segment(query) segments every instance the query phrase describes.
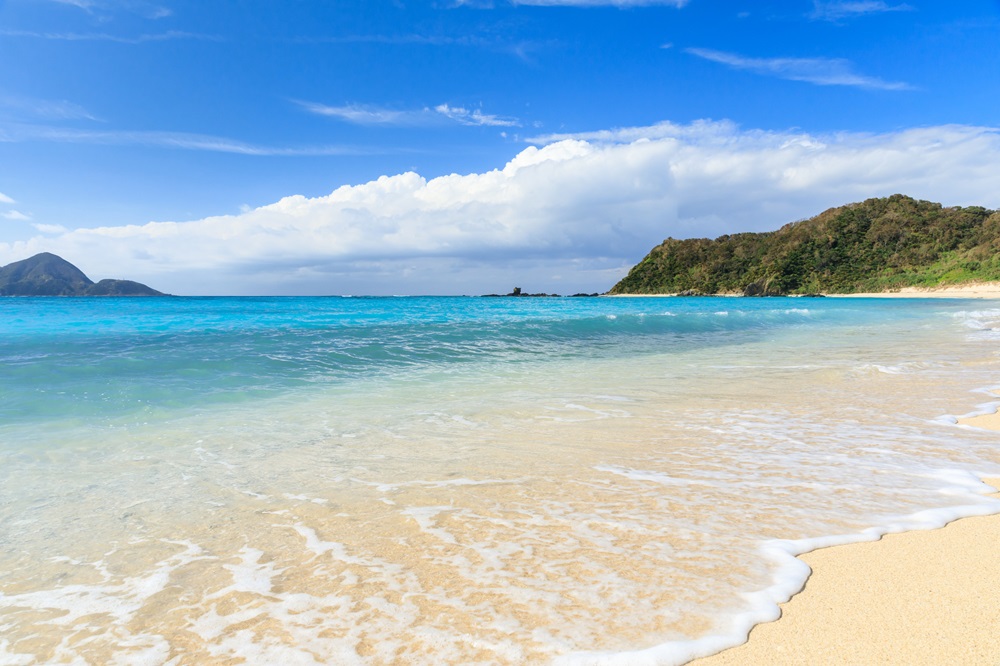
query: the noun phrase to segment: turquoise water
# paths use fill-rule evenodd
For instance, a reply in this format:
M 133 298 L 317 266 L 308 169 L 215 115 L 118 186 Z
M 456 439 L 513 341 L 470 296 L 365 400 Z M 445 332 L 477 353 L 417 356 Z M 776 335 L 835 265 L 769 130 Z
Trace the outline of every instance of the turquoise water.
M 497 364 L 541 363 L 561 359 L 618 358 L 735 344 L 786 331 L 816 331 L 865 323 L 873 312 L 855 302 L 688 299 L 624 299 L 332 298 L 13 299 L 3 302 L 6 317 L 0 324 L 4 381 L 0 389 L 0 419 L 5 425 L 67 419 L 107 420 L 144 418 L 150 411 L 190 410 L 218 403 L 239 402 L 322 386 L 330 388 L 373 379 L 412 376 L 422 372 L 481 371 Z M 894 304 L 878 307 L 878 318 L 900 321 L 918 318 L 921 310 Z
M 995 434 L 957 426 L 953 416 L 992 409 L 1000 400 L 985 391 L 1000 384 L 1000 302 L 850 299 L 606 298 L 403 298 L 4 299 L 0 334 L 0 659 L 1 663 L 207 663 L 244 658 L 250 663 L 678 663 L 736 641 L 805 575 L 787 553 L 998 509 L 976 475 L 1000 475 L 1000 441 Z

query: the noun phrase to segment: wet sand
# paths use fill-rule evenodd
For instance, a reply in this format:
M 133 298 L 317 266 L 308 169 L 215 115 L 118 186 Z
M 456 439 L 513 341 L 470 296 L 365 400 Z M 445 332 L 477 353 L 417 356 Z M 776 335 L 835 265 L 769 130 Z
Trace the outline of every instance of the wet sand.
M 754 627 L 746 644 L 690 663 L 694 666 L 825 664 L 898 664 L 937 666 L 941 664 L 1000 664 L 1000 558 L 996 558 L 1000 538 L 1000 515 L 963 518 L 940 529 L 885 535 L 881 540 L 821 549 L 800 557 L 814 570 L 803 591 L 781 606 L 781 619 Z M 962 425 L 1000 430 L 1000 415 L 994 414 L 960 420 Z M 1000 479 L 985 479 L 993 488 L 1000 488 Z

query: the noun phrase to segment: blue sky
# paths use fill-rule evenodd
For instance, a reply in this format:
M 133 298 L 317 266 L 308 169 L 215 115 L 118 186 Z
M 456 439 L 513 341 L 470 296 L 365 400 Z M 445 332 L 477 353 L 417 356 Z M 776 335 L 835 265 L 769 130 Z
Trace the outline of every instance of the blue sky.
M 697 0 L 485 0 L 201 3 L 182 0 L 7 0 L 0 2 L 0 264 L 45 250 L 57 252 L 95 277 L 130 277 L 179 294 L 484 293 L 520 286 L 531 291 L 605 291 L 663 237 L 713 236 L 734 231 L 771 229 L 842 203 L 900 192 L 953 205 L 1000 207 L 1000 53 L 1000 2 L 993 0 L 931 1 Z

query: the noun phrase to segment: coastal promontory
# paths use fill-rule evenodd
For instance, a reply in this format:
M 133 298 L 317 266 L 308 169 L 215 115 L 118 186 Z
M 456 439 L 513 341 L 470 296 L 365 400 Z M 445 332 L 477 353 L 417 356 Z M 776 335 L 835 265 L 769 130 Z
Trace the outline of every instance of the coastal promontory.
M 812 218 L 788 224 L 773 232 L 728 234 L 715 239 L 665 239 L 610 290 L 610 294 L 741 294 L 755 296 L 831 293 L 886 292 L 909 287 L 934 287 L 1000 280 L 1000 212 L 979 207 L 948 207 L 898 194 L 832 208 Z
M 96 283 L 70 262 L 52 253 L 44 252 L 24 260 L 15 262 L 0 268 L 0 296 L 163 296 L 164 294 L 140 283 L 129 280 L 115 279 L 105 279 Z

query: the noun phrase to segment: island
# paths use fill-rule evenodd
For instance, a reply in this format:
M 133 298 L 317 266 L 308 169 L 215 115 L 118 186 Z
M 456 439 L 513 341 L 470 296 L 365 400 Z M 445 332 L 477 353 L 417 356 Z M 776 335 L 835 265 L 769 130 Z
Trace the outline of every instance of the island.
M 119 279 L 103 279 L 96 283 L 70 262 L 52 253 L 44 252 L 24 260 L 15 262 L 0 268 L 0 296 L 126 296 L 131 297 L 162 296 L 166 295 L 143 284 L 129 280 Z

